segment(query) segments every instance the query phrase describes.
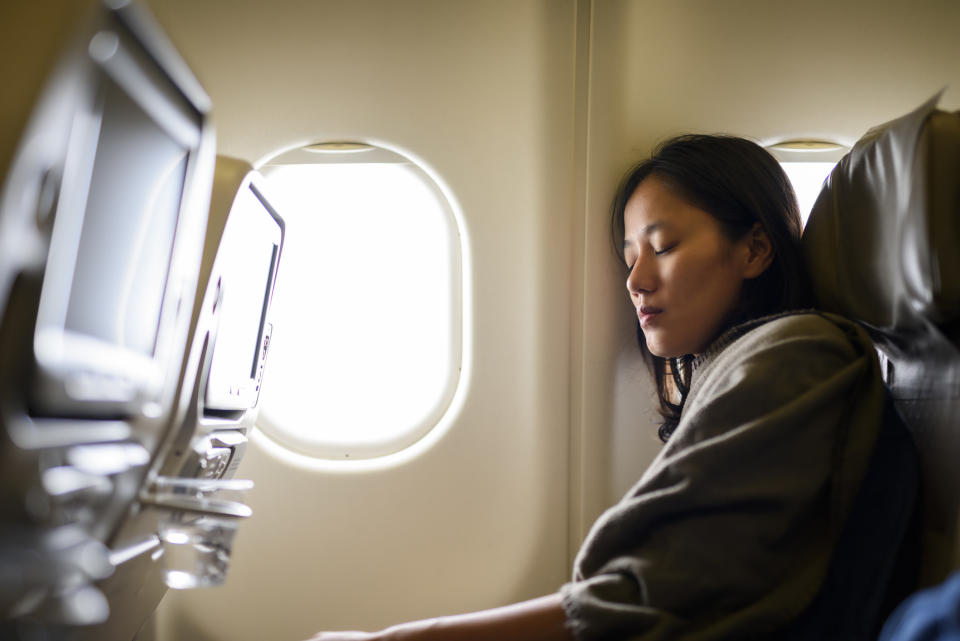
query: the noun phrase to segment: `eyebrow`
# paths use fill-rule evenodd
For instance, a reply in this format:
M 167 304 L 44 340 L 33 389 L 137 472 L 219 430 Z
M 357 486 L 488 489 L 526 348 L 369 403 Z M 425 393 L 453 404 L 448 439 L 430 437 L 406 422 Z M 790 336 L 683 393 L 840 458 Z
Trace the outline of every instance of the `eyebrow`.
M 662 228 L 668 227 L 669 223 L 666 221 L 655 221 L 641 228 L 640 236 L 647 236 Z M 629 240 L 624 236 L 623 247 L 625 250 L 630 244 Z

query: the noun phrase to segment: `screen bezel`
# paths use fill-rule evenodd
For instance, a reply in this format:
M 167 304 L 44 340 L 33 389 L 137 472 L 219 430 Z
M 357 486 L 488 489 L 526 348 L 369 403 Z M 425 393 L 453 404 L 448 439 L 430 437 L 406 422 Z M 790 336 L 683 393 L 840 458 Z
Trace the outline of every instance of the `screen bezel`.
M 144 404 L 157 400 L 164 387 L 180 292 L 170 291 L 184 223 L 184 212 L 202 138 L 204 115 L 177 87 L 135 39 L 121 29 L 109 29 L 94 34 L 88 50 L 94 89 L 91 100 L 75 112 L 59 201 L 49 247 L 34 335 L 35 377 L 31 408 L 35 413 L 58 415 L 125 415 L 140 412 Z M 185 177 L 177 208 L 176 221 L 152 355 L 67 329 L 66 319 L 80 239 L 100 133 L 107 83 L 111 83 L 142 110 L 146 117 L 187 150 Z

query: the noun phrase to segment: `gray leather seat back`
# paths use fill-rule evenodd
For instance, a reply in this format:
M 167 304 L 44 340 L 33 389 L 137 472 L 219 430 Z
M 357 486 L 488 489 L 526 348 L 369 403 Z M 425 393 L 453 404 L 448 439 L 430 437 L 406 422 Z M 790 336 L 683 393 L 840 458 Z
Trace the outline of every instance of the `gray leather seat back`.
M 921 584 L 939 582 L 954 568 L 960 567 L 960 532 L 957 527 L 960 510 L 960 112 L 950 113 L 936 109 L 938 95 L 909 114 L 870 130 L 831 173 L 814 207 L 804 234 L 804 249 L 819 307 L 859 320 L 872 334 L 894 402 L 914 436 L 920 457 L 922 482 L 920 540 Z

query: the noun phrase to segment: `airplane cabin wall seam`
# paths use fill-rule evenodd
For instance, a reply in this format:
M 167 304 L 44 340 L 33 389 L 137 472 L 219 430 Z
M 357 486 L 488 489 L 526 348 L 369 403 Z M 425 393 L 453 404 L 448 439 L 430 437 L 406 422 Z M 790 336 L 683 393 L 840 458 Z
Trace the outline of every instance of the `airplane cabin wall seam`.
M 584 310 L 586 280 L 584 276 L 584 268 L 586 252 L 586 220 L 589 215 L 588 184 L 589 169 L 591 70 L 594 1 L 590 0 L 576 0 L 575 54 L 574 161 L 575 182 L 572 195 L 574 202 L 574 225 L 572 236 L 573 251 L 571 257 L 571 306 L 570 355 L 571 361 L 569 395 L 569 483 L 568 562 L 572 563 L 584 532 L 584 485 L 585 478 L 583 450 L 585 431 L 583 372 L 584 350 L 583 342 L 585 321 Z

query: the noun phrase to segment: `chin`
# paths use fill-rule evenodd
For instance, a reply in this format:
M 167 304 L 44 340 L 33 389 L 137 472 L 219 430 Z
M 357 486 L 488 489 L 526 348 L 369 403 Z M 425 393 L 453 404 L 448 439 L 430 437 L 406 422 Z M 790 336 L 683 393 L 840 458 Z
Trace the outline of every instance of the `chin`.
M 663 346 L 654 344 L 652 345 L 648 340 L 647 345 L 648 351 L 654 356 L 665 358 L 674 358 L 685 354 L 677 351 L 678 350 L 671 349 L 667 346 Z
M 691 349 L 684 349 L 684 346 L 666 344 L 656 341 L 646 340 L 647 349 L 652 355 L 666 359 L 682 357 L 696 352 Z

